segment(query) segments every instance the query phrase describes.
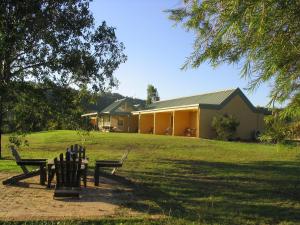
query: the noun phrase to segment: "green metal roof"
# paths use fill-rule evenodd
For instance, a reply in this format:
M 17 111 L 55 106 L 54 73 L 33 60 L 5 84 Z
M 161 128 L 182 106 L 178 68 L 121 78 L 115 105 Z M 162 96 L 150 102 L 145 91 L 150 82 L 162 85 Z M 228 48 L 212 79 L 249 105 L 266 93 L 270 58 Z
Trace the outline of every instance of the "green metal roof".
M 118 100 L 117 100 L 105 108 L 100 112 L 100 114 L 104 114 L 119 115 L 128 115 L 132 113 L 130 112 L 124 112 L 116 111 L 122 104 L 123 103 L 126 101 L 130 103 L 131 102 L 127 99 L 126 98 Z
M 105 108 L 103 110 L 102 109 L 100 113 L 110 113 L 117 108 L 123 103 L 125 99 L 120 99 L 122 100 L 117 100 L 113 102 L 113 103 L 109 105 Z
M 146 110 L 155 109 L 165 108 L 176 107 L 194 105 L 206 105 L 204 106 L 210 105 L 214 106 L 221 105 L 228 97 L 234 93 L 237 89 L 230 89 L 232 90 L 228 90 L 210 93 L 197 95 L 193 96 L 177 98 L 176 99 L 166 100 L 160 101 L 153 103 L 146 107 Z
M 178 98 L 169 100 L 158 101 L 146 107 L 144 110 L 157 110 L 167 108 L 193 106 L 198 106 L 201 108 L 203 108 L 220 109 L 226 104 L 234 97 L 238 94 L 244 101 L 252 111 L 260 113 L 267 114 L 266 113 L 259 109 L 253 106 L 253 105 L 239 88 L 235 88 L 237 89 L 232 89 L 221 91 L 203 94 L 193 96 L 185 97 Z
M 252 105 L 252 104 L 240 89 L 236 88 L 237 89 L 233 89 L 215 92 L 203 94 L 192 96 L 184 97 L 173 99 L 168 100 L 158 101 L 147 106 L 140 111 L 149 110 L 157 110 L 167 108 L 193 106 L 204 108 L 220 109 L 226 104 L 234 97 L 237 95 L 239 95 L 249 107 L 251 109 L 255 112 L 265 113 L 260 110 Z M 116 111 L 121 105 L 124 101 L 128 101 L 125 97 L 124 99 L 118 100 L 114 102 L 101 111 L 100 114 L 105 114 L 126 115 L 131 113 L 129 112 L 122 112 Z

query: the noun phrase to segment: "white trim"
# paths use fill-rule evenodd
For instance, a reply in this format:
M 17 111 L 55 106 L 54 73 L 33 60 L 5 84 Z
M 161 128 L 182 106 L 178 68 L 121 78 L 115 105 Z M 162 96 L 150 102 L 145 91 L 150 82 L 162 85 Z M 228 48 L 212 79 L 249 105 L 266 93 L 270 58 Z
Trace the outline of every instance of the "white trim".
M 194 104 L 192 105 L 186 105 L 180 106 L 168 107 L 156 109 L 143 110 L 137 111 L 132 111 L 131 113 L 134 115 L 143 114 L 147 113 L 158 112 L 163 111 L 161 112 L 169 111 L 173 111 L 175 109 L 179 110 L 192 109 L 197 109 L 199 108 L 199 104 Z
M 89 113 L 81 115 L 81 117 L 84 117 L 97 115 L 99 114 L 96 112 L 92 112 L 94 113 Z

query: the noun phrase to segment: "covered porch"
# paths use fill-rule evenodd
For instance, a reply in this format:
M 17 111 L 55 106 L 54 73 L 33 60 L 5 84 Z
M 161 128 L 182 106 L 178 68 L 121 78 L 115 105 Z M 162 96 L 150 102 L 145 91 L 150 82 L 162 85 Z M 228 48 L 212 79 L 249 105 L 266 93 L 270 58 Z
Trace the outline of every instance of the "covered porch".
M 195 137 L 199 137 L 199 108 L 192 108 L 190 109 L 185 109 L 171 110 L 151 112 L 138 112 L 139 122 L 139 133 L 148 134 L 166 135 L 179 136 Z

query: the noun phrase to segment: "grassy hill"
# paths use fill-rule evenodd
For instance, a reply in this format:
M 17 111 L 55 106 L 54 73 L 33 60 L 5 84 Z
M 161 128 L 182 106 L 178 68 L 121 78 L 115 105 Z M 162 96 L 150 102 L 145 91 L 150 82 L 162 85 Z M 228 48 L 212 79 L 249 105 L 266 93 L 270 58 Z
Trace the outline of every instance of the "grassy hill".
M 119 174 L 131 180 L 136 185 L 135 192 L 139 200 L 127 202 L 125 207 L 146 213 L 150 219 L 152 214 L 164 214 L 168 218 L 154 221 L 140 220 L 133 218 L 115 218 L 107 224 L 146 224 L 150 223 L 161 224 L 280 224 L 300 224 L 300 148 L 250 143 L 238 143 L 179 137 L 134 134 L 106 133 L 92 132 L 85 143 L 92 171 L 95 159 L 119 159 L 126 149 L 132 149 L 125 166 L 119 170 Z M 47 158 L 54 158 L 69 145 L 75 143 L 80 143 L 80 136 L 74 131 L 54 131 L 34 133 L 28 137 L 30 146 L 21 149 L 22 157 Z M 19 171 L 6 148 L 4 152 L 4 160 L 0 160 L 0 171 L 10 172 Z M 5 136 L 3 146 L 7 145 L 7 136 Z

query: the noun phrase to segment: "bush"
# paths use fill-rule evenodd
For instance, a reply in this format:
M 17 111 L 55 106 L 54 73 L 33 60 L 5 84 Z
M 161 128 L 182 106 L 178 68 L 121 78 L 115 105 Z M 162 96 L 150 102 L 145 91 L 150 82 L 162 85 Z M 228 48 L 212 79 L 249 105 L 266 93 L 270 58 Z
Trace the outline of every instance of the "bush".
M 259 139 L 264 142 L 275 143 L 284 143 L 289 139 L 293 139 L 293 136 L 296 136 L 294 130 L 292 129 L 297 127 L 295 126 L 291 126 L 297 123 L 292 123 L 289 118 L 280 118 L 280 117 L 278 113 L 273 113 L 273 115 L 266 116 L 265 119 L 265 128 L 263 133 L 260 137 Z
M 238 120 L 236 119 L 231 115 L 223 114 L 225 115 L 220 115 L 213 117 L 212 123 L 212 127 L 216 133 L 217 137 L 217 139 L 224 140 L 233 140 L 236 130 L 239 125 L 240 124 Z

